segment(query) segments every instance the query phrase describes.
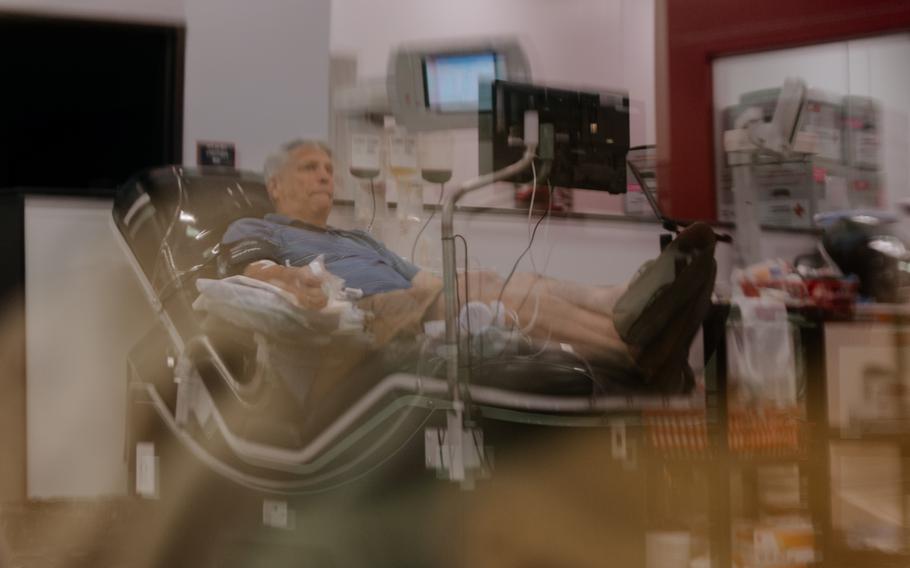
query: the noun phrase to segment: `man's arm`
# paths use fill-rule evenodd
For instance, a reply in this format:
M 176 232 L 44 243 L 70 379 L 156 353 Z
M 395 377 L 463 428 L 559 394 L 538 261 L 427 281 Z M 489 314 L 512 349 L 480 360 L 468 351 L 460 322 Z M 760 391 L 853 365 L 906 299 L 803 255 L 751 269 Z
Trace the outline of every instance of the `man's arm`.
M 327 303 L 328 299 L 322 289 L 322 279 L 316 277 L 308 267 L 289 267 L 276 263 L 284 257 L 274 235 L 275 225 L 262 219 L 244 218 L 233 222 L 228 228 L 222 239 L 227 253 L 226 262 L 230 268 L 244 266 L 243 275 L 275 285 L 291 294 L 295 298 L 298 305 L 307 309 L 322 309 Z
M 302 308 L 318 310 L 326 306 L 328 299 L 322 288 L 322 279 L 314 275 L 312 271 L 308 266 L 298 267 L 290 267 L 279 265 L 270 261 L 259 261 L 248 264 L 243 273 L 246 276 L 272 284 L 292 294 Z

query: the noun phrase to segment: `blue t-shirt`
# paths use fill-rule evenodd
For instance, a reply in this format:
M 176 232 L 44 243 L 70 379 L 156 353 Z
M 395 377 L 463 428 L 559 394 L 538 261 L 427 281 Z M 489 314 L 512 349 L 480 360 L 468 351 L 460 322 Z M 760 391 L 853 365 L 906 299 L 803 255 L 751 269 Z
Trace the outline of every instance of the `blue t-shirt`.
M 367 233 L 360 230 L 345 230 L 329 227 L 323 228 L 291 219 L 284 215 L 272 213 L 261 219 L 253 218 L 239 219 L 229 226 L 222 239 L 222 243 L 229 244 L 248 239 L 260 239 L 278 248 L 278 257 L 275 261 L 288 266 L 305 266 L 322 254 L 327 269 L 344 280 L 347 287 L 362 289 L 365 296 L 411 287 L 411 281 L 420 269 L 395 254 Z

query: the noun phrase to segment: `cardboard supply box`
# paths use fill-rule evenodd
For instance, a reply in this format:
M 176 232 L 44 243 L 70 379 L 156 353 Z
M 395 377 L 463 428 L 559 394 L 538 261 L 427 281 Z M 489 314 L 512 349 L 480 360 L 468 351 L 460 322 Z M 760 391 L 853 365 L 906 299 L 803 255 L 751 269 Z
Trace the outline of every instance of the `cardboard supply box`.
M 803 126 L 802 130 L 816 134 L 815 157 L 834 163 L 842 163 L 844 159 L 843 120 L 843 108 L 841 98 L 815 89 L 810 89 L 808 93 Z
M 851 96 L 842 97 L 816 89 L 809 89 L 799 129 L 816 134 L 815 152 L 807 162 L 779 163 L 760 163 L 753 167 L 752 178 L 756 185 L 759 213 L 762 225 L 784 227 L 811 227 L 815 213 L 853 209 L 878 208 L 884 203 L 880 173 L 880 109 L 878 103 L 869 97 Z M 742 94 L 739 104 L 724 108 L 719 118 L 720 131 L 732 129 L 739 114 L 749 107 L 760 108 L 766 122 L 772 119 L 780 88 L 770 88 Z M 727 163 L 727 157 L 721 149 L 716 161 L 718 220 L 731 222 L 735 221 L 732 171 Z
M 880 146 L 880 124 L 881 110 L 877 102 L 873 98 L 852 95 L 844 97 L 844 131 L 846 164 L 855 168 L 877 170 L 881 167 Z
M 765 226 L 788 227 L 812 227 L 812 216 L 818 211 L 817 195 L 823 188 L 818 188 L 813 174 L 813 163 L 805 161 L 778 163 L 770 162 L 771 157 L 760 157 L 766 162 L 753 165 L 750 174 L 754 183 L 761 225 Z M 718 220 L 735 223 L 735 213 L 733 187 L 733 171 L 727 163 L 727 157 L 725 153 L 716 159 L 718 169 L 716 173 Z M 761 108 L 767 121 L 772 117 L 778 89 L 769 89 L 744 96 L 743 104 L 728 107 L 722 111 L 720 119 L 722 130 L 732 129 L 739 114 L 746 108 L 754 106 Z
M 811 227 L 813 216 L 817 211 L 815 182 L 812 173 L 812 164 L 808 162 L 797 162 L 793 163 L 752 165 L 752 177 L 758 202 L 760 221 L 762 225 L 782 227 Z
M 853 209 L 876 209 L 884 207 L 885 201 L 879 172 L 876 170 L 870 170 L 859 168 L 849 168 L 846 177 L 848 202 Z
M 829 163 L 817 158 L 807 162 L 796 162 L 776 164 L 761 164 L 752 166 L 752 179 L 756 186 L 761 222 L 764 226 L 793 227 L 812 227 L 812 218 L 817 213 L 855 209 L 872 209 L 881 208 L 884 202 L 883 189 L 879 172 Z M 730 222 L 735 222 L 732 169 L 725 167 L 719 174 L 719 186 L 717 194 L 718 220 Z

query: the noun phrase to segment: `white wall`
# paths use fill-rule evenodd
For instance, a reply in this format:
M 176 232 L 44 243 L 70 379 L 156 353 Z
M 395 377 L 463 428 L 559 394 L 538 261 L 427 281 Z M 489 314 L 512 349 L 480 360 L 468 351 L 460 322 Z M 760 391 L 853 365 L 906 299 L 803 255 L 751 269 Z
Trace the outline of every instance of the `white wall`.
M 196 139 L 236 142 L 240 168 L 260 170 L 266 156 L 279 143 L 297 137 L 327 138 L 328 132 L 329 20 L 331 0 L 185 0 L 187 29 L 184 133 L 184 164 L 194 164 Z
M 631 131 L 631 145 L 656 144 L 655 61 L 655 0 L 621 0 L 621 16 L 623 87 L 628 90 L 632 102 Z
M 654 45 L 654 0 L 499 0 L 493 3 L 482 0 L 465 0 L 458 2 L 443 0 L 333 0 L 330 43 L 332 53 L 356 56 L 360 78 L 384 77 L 389 54 L 396 45 L 403 43 L 491 36 L 511 36 L 519 39 L 529 55 L 533 81 L 579 89 L 619 89 L 628 91 L 638 114 L 632 120 L 632 145 L 654 143 L 656 139 L 654 121 L 655 50 Z
M 126 354 L 153 322 L 153 314 L 125 257 L 113 239 L 110 199 L 38 197 L 27 197 L 25 209 L 26 295 L 27 449 L 28 494 L 30 498 L 87 497 L 124 493 L 127 469 L 123 456 L 126 390 Z
M 534 78 L 548 82 L 601 87 L 622 87 L 622 65 L 621 0 L 499 0 L 495 2 L 484 0 L 464 0 L 457 2 L 442 0 L 333 0 L 332 5 L 331 32 L 331 51 L 337 53 L 351 53 L 357 56 L 360 75 L 366 77 L 385 75 L 388 56 L 392 48 L 399 43 L 507 35 L 519 37 L 528 53 Z
M 332 54 L 354 55 L 357 59 L 359 76 L 364 78 L 385 76 L 389 52 L 398 44 L 423 41 L 434 42 L 467 37 L 508 36 L 518 37 L 529 56 L 533 80 L 549 84 L 583 88 L 627 90 L 644 115 L 637 124 L 633 118 L 632 144 L 655 143 L 654 110 L 654 0 L 496 0 L 465 0 L 458 2 L 443 0 L 333 0 L 330 43 Z

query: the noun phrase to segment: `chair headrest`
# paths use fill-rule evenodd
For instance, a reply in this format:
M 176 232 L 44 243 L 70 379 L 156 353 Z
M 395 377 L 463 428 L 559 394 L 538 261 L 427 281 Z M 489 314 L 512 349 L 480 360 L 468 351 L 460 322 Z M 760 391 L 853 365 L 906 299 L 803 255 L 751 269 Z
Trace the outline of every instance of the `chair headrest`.
M 196 293 L 194 283 L 197 277 L 213 277 L 216 272 L 216 262 L 222 236 L 231 222 L 244 217 L 260 217 L 273 210 L 264 182 L 259 174 L 223 168 L 199 169 L 170 166 L 146 170 L 136 175 L 118 189 L 114 199 L 113 216 L 116 225 L 151 285 L 163 303 L 168 295 L 182 289 L 187 296 L 184 300 L 191 303 Z

